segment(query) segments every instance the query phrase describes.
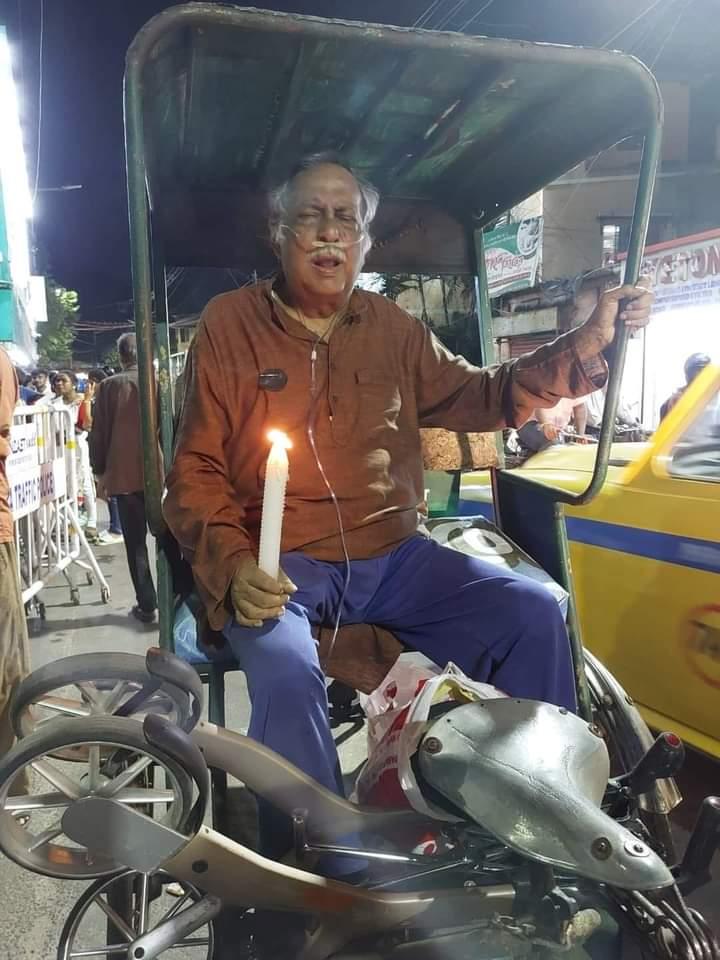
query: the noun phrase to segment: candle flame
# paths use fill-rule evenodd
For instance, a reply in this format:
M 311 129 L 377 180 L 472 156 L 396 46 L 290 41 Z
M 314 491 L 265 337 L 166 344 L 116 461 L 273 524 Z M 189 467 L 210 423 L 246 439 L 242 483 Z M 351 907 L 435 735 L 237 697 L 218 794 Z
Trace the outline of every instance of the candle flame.
M 292 444 L 288 436 L 282 431 L 274 429 L 268 432 L 268 440 L 274 445 L 278 445 L 287 450 L 291 448 Z

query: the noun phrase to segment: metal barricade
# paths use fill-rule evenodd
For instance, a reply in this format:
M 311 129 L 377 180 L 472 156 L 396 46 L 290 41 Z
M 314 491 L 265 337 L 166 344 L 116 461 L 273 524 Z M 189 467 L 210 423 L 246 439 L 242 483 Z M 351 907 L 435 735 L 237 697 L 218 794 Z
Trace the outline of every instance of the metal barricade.
M 31 605 L 44 617 L 44 605 L 38 594 L 52 580 L 62 573 L 70 588 L 70 599 L 73 604 L 80 604 L 80 591 L 72 577 L 72 565 L 84 570 L 87 584 L 99 583 L 101 600 L 106 604 L 110 596 L 109 588 L 80 524 L 78 509 L 77 441 L 70 411 L 44 405 L 15 408 L 11 432 L 11 453 L 6 463 L 23 601 L 26 606 Z

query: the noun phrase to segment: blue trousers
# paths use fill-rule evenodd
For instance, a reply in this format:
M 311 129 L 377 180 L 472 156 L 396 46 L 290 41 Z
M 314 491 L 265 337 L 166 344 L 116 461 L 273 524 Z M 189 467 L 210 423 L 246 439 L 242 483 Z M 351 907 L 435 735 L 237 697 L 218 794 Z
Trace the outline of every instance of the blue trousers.
M 576 711 L 574 675 L 567 632 L 558 603 L 544 586 L 416 535 L 382 557 L 351 562 L 351 577 L 341 613 L 343 623 L 369 623 L 389 629 L 406 647 L 421 652 L 442 667 L 452 660 L 472 679 L 490 682 L 511 696 L 548 701 Z M 345 564 L 321 562 L 297 551 L 282 555 L 282 568 L 298 588 L 280 620 L 267 621 L 261 628 L 245 628 L 230 620 L 224 632 L 246 677 L 252 706 L 248 735 L 276 751 L 332 791 L 342 791 L 337 754 L 329 724 L 325 678 L 319 662 L 317 644 L 311 633 L 311 625 L 334 625 L 344 583 Z M 281 855 L 286 840 L 268 838 L 261 814 L 261 842 L 267 855 Z

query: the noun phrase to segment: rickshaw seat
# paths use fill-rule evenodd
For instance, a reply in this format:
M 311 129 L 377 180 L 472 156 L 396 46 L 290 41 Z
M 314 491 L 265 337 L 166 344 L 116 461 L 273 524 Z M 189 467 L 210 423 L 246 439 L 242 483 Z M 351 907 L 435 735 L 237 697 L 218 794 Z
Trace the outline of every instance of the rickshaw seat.
M 389 631 L 375 625 L 362 623 L 343 626 L 339 628 L 334 645 L 332 644 L 333 628 L 321 628 L 318 638 L 319 658 L 325 674 L 340 683 L 366 694 L 370 693 L 378 687 L 404 649 L 402 643 Z

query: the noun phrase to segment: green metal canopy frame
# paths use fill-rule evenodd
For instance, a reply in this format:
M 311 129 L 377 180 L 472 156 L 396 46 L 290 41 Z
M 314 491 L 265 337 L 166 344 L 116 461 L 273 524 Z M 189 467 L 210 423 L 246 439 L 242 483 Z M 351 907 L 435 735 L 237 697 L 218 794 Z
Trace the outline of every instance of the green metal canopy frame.
M 649 216 L 662 122 L 662 101 L 652 74 L 635 58 L 612 52 L 323 19 L 206 3 L 191 3 L 170 8 L 143 27 L 128 50 L 125 81 L 125 120 L 134 302 L 141 376 L 147 508 L 153 533 L 162 534 L 162 469 L 155 438 L 161 420 L 164 455 L 170 456 L 171 419 L 165 266 L 223 266 L 264 273 L 275 263 L 263 223 L 267 187 L 282 180 L 303 154 L 337 149 L 382 191 L 380 210 L 373 226 L 375 243 L 367 261 L 367 270 L 436 274 L 471 273 L 480 278 L 478 302 L 485 359 L 491 355 L 491 320 L 484 275 L 482 227 L 583 160 L 625 138 L 642 136 L 645 140 L 626 274 L 629 282 L 637 279 Z M 552 490 L 554 502 L 588 500 L 604 482 L 625 347 L 625 335 L 618 337 L 595 475 L 582 498 Z M 153 369 L 153 319 L 159 336 L 160 391 L 157 404 Z

